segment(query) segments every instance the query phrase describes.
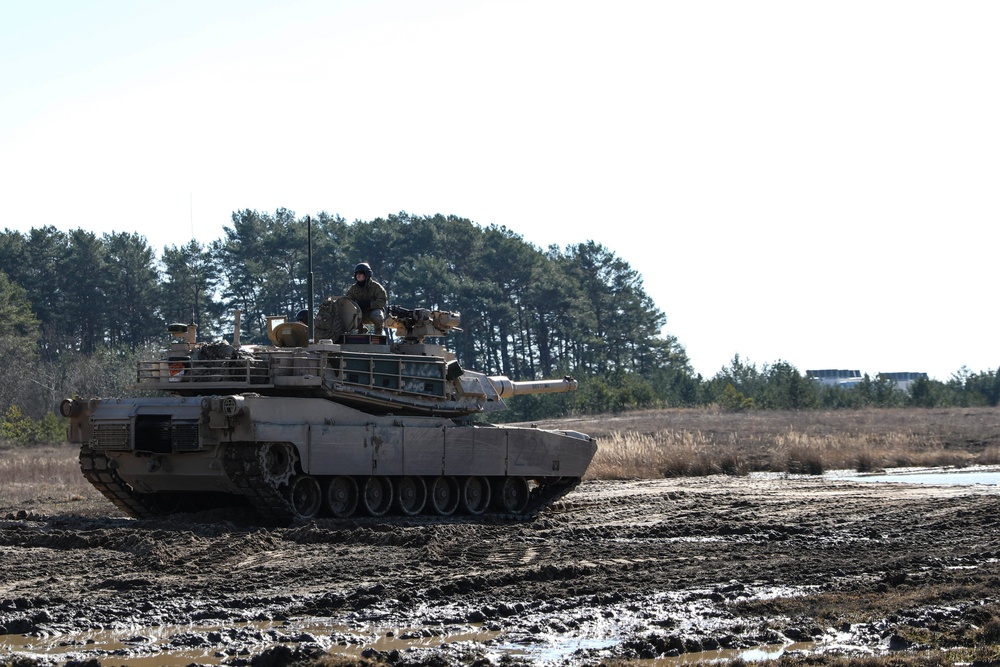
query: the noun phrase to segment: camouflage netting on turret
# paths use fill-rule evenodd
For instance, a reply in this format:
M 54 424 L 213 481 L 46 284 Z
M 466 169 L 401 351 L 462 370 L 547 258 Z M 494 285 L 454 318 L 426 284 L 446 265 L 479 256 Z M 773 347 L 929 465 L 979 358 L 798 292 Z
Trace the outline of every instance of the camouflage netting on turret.
M 198 381 L 246 380 L 250 374 L 250 379 L 255 382 L 267 381 L 268 375 L 268 361 L 256 358 L 251 352 L 236 348 L 227 342 L 221 340 L 200 345 L 191 352 L 192 362 L 201 362 L 193 364 L 190 375 Z
M 208 361 L 213 360 L 228 360 L 242 358 L 252 358 L 253 355 L 242 350 L 238 350 L 225 341 L 220 340 L 204 344 L 194 350 L 192 354 L 192 359 Z

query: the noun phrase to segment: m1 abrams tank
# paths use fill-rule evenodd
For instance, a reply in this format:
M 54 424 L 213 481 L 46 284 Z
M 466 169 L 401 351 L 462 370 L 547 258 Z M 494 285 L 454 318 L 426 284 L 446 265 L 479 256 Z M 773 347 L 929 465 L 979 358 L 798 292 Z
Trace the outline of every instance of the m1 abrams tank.
M 456 330 L 461 319 L 456 312 L 391 307 L 385 326 L 397 335 L 353 333 L 360 325 L 359 310 L 348 298 L 327 298 L 317 314 L 315 342 L 310 341 L 306 324 L 268 318 L 269 346 L 240 346 L 238 314 L 233 343 L 197 343 L 195 325 L 170 325 L 171 344 L 161 359 L 138 362 L 137 389 L 167 392 L 157 398 L 65 399 L 59 411 L 70 420 L 68 439 L 81 445 L 80 464 L 84 476 L 124 513 L 140 519 L 247 503 L 262 522 L 284 524 L 321 517 L 405 515 L 497 514 L 528 519 L 578 484 L 597 450 L 591 437 L 577 432 L 478 423 L 460 418 L 505 409 L 504 399 L 521 394 L 572 391 L 578 383 L 571 378 L 522 382 L 465 370 L 444 346 L 426 341 Z

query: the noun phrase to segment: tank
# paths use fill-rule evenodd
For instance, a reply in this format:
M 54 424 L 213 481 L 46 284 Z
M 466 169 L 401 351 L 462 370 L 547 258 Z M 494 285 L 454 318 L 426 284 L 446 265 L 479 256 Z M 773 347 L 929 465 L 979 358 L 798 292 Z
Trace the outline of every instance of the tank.
M 538 381 L 518 381 L 464 369 L 441 340 L 459 327 L 458 312 L 390 307 L 382 335 L 361 328 L 358 306 L 344 296 L 325 300 L 317 313 L 313 340 L 306 324 L 279 317 L 267 318 L 268 345 L 241 346 L 238 313 L 232 342 L 197 343 L 197 326 L 169 324 L 170 343 L 159 359 L 138 362 L 136 388 L 150 397 L 67 399 L 58 408 L 69 420 L 68 441 L 79 444 L 81 473 L 110 501 L 131 517 L 146 518 L 239 505 L 248 506 L 261 523 L 285 524 L 325 517 L 334 518 L 466 514 L 530 518 L 578 485 L 597 450 L 593 438 L 575 431 L 495 425 L 474 416 L 505 410 L 504 400 L 517 395 L 572 391 L 578 386 L 572 377 Z

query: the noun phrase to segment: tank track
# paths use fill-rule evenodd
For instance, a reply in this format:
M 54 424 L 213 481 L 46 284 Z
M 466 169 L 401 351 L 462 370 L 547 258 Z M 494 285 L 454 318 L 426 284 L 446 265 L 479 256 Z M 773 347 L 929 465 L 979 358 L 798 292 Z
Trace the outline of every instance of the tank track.
M 124 482 L 111 465 L 105 453 L 94 451 L 89 446 L 83 445 L 80 451 L 79 459 L 81 471 L 86 479 L 111 502 L 129 516 L 139 519 L 151 518 L 161 516 L 160 512 Z
M 346 520 L 366 524 L 383 524 L 389 522 L 397 522 L 408 525 L 467 523 L 525 523 L 533 521 L 545 510 L 571 492 L 581 483 L 582 478 L 571 478 L 537 486 L 531 490 L 527 506 L 522 512 L 517 514 L 498 510 L 492 507 L 481 515 L 467 515 L 457 511 L 453 514 L 442 516 L 431 513 L 425 513 L 415 516 L 388 515 L 380 517 L 370 517 L 359 511 Z
M 277 525 L 289 525 L 300 520 L 286 495 L 273 483 L 271 475 L 264 470 L 258 446 L 252 443 L 234 443 L 227 446 L 223 458 L 224 466 L 230 481 L 252 508 L 262 522 Z M 81 447 L 79 458 L 81 470 L 86 479 L 103 495 L 128 516 L 138 519 L 149 519 L 163 516 L 164 512 L 122 480 L 105 454 L 85 446 Z M 522 513 L 515 514 L 488 510 L 482 517 L 468 517 L 469 520 L 485 519 L 518 522 L 532 521 L 542 512 L 563 497 L 574 490 L 581 481 L 578 477 L 551 483 L 543 483 L 531 490 L 528 505 Z M 359 515 L 351 518 L 379 522 L 392 521 L 394 517 L 364 517 Z M 428 521 L 453 520 L 457 517 L 437 517 L 426 515 Z M 416 517 L 406 517 L 409 522 Z
M 297 515 L 288 497 L 271 481 L 270 476 L 263 468 L 258 446 L 252 443 L 233 443 L 227 446 L 223 459 L 228 477 L 250 504 L 261 520 L 267 523 L 278 525 L 288 525 L 305 520 Z M 525 512 L 515 514 L 488 510 L 482 517 L 468 517 L 471 521 L 481 518 L 521 522 L 534 520 L 538 515 L 577 487 L 581 478 L 571 478 L 551 483 L 542 484 L 532 489 Z M 382 523 L 403 517 L 366 517 L 357 512 L 351 519 Z M 433 521 L 448 520 L 456 517 L 438 517 L 426 515 L 427 519 Z M 404 517 L 408 521 L 419 520 L 417 517 Z
M 263 522 L 286 525 L 292 523 L 296 515 L 288 499 L 271 482 L 261 463 L 258 445 L 251 443 L 230 443 L 226 448 L 223 458 L 225 470 L 231 482 L 249 503 Z

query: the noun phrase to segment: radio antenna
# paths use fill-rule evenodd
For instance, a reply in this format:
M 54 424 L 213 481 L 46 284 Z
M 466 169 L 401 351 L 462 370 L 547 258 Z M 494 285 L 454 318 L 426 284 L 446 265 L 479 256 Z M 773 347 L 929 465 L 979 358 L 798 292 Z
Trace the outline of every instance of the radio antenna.
M 310 341 L 314 333 L 313 310 L 314 306 L 314 281 L 312 259 L 312 225 L 311 216 L 307 216 L 306 220 L 307 224 L 307 261 L 308 265 L 307 286 L 307 303 L 308 313 L 307 320 L 308 334 Z

